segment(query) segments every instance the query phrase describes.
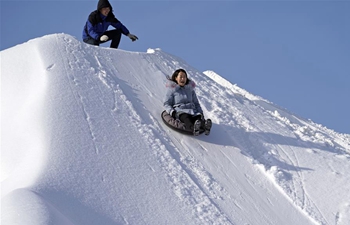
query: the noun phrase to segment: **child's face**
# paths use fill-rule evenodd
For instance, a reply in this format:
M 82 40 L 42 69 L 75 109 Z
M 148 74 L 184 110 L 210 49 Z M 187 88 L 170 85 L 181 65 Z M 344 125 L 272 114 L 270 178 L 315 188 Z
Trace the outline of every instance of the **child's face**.
M 109 7 L 105 7 L 100 10 L 100 11 L 102 15 L 107 16 L 109 14 L 110 10 L 110 8 Z
M 183 72 L 179 72 L 178 76 L 176 78 L 177 83 L 181 86 L 184 86 L 186 83 L 187 79 L 187 75 Z

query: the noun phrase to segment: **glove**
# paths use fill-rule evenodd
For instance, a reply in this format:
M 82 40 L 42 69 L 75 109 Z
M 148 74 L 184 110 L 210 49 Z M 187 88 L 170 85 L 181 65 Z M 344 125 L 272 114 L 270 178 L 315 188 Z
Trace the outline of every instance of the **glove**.
M 103 35 L 99 38 L 101 39 L 99 40 L 104 42 L 108 40 L 110 38 L 106 35 Z
M 138 37 L 134 35 L 129 33 L 127 36 L 133 41 L 139 40 L 138 39 Z
M 176 111 L 174 110 L 171 115 L 173 118 L 176 118 Z

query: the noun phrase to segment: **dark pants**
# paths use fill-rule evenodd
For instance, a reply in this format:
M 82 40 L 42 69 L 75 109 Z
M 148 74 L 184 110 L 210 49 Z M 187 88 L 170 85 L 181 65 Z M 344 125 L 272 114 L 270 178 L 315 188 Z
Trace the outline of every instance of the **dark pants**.
M 121 38 L 121 34 L 122 34 L 120 29 L 113 29 L 115 30 L 110 30 L 105 32 L 103 35 L 106 35 L 110 38 L 106 41 L 102 41 L 93 39 L 92 37 L 87 38 L 83 40 L 85 43 L 98 46 L 102 43 L 104 43 L 111 40 L 110 48 L 118 48 Z
M 201 120 L 201 115 L 194 116 L 190 114 L 185 113 L 181 113 L 179 116 L 180 121 L 181 121 L 186 125 L 184 126 L 188 129 L 193 129 L 193 125 L 196 120 Z

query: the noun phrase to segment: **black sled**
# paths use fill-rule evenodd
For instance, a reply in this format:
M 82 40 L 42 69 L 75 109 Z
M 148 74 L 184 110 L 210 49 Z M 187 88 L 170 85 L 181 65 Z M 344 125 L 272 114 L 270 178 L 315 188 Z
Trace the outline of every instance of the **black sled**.
M 191 135 L 195 135 L 194 134 L 192 129 L 186 129 L 184 123 L 179 120 L 174 118 L 170 115 L 164 110 L 161 114 L 162 119 L 165 124 L 172 129 L 183 134 Z M 205 133 L 204 132 L 205 130 L 201 128 L 199 132 L 199 134 Z

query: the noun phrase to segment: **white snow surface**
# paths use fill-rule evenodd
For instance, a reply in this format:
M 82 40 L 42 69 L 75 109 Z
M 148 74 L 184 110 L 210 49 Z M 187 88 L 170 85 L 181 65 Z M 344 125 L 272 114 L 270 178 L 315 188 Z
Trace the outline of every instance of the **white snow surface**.
M 292 113 L 229 82 L 213 71 L 200 72 L 181 59 L 158 49 L 149 49 L 145 52 L 132 52 L 88 45 L 67 34 L 53 34 L 32 40 L 17 46 L 1 51 L 1 224 L 73 224 L 78 225 L 101 224 L 107 225 L 114 224 L 200 224 L 275 225 L 317 224 L 350 225 L 350 134 L 341 134 Z M 196 82 L 196 91 L 206 117 L 213 120 L 211 135 L 197 137 L 180 134 L 164 125 L 160 117 L 166 90 L 166 77 L 179 67 L 187 70 L 190 79 Z

